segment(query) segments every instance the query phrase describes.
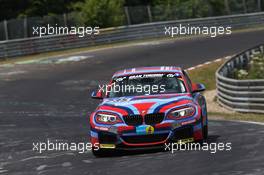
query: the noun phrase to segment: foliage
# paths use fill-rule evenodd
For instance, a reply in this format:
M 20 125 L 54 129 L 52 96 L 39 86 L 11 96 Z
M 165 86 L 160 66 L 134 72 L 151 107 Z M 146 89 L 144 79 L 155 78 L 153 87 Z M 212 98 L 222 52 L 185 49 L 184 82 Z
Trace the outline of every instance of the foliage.
M 97 25 L 104 27 L 123 25 L 125 20 L 126 20 L 123 6 L 135 6 L 139 7 L 148 5 L 151 6 L 151 10 L 154 21 L 172 20 L 212 16 L 226 15 L 225 0 L 55 0 L 0 0 L 0 20 L 22 17 L 32 17 L 39 16 L 41 17 L 49 15 L 54 16 L 64 14 L 75 14 L 71 16 L 72 20 L 78 23 L 84 23 L 88 25 Z M 232 13 L 242 13 L 244 12 L 242 0 L 228 0 L 231 12 Z M 248 12 L 254 12 L 258 10 L 256 0 L 246 0 L 246 7 Z M 145 18 L 147 13 L 144 7 L 143 12 L 139 12 L 135 14 L 131 14 L 131 19 L 137 18 L 135 19 Z M 264 0 L 262 0 L 262 10 L 264 10 Z M 138 21 L 149 21 L 149 19 L 145 19 L 143 20 L 135 20 Z
M 183 19 L 190 18 L 203 17 L 208 16 L 209 9 L 209 5 L 206 1 L 202 0 L 156 0 L 153 4 L 153 11 L 155 20 L 159 21 L 167 19 L 167 20 L 174 19 Z
M 124 21 L 125 17 L 123 11 L 123 7 L 124 1 L 122 0 L 85 0 L 84 2 L 80 2 L 73 5 L 73 9 L 80 12 L 80 20 L 86 25 L 90 25 L 104 27 L 108 27 L 122 25 Z
M 257 54 L 259 55 L 255 55 L 251 60 L 247 69 L 239 69 L 235 70 L 235 78 L 238 79 L 264 79 L 264 54 Z

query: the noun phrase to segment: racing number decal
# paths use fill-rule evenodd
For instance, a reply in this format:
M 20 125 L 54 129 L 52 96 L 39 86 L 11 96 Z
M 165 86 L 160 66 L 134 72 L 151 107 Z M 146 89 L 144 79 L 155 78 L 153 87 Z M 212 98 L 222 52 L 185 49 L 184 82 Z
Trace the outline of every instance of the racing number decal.
M 153 126 L 149 126 L 147 127 L 146 128 L 146 134 L 153 134 L 154 132 L 154 127 Z

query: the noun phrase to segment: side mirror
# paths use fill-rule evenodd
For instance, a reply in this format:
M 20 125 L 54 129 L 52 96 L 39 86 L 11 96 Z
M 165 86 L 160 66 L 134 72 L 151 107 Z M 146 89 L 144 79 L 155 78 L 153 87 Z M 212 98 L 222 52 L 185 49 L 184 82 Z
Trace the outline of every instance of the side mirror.
M 102 91 L 92 91 L 91 96 L 91 98 L 96 99 L 103 99 L 103 96 Z
M 204 85 L 199 83 L 193 83 L 192 86 L 192 92 L 195 93 L 205 91 L 206 89 Z

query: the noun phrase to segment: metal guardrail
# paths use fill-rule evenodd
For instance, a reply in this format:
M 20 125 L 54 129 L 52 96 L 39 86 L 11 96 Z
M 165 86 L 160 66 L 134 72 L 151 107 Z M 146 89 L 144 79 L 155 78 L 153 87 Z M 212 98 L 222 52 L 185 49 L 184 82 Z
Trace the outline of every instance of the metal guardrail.
M 37 37 L 31 38 L 2 41 L 0 43 L 0 59 L 9 58 L 19 56 L 41 53 L 45 52 L 62 50 L 76 48 L 86 47 L 99 45 L 106 44 L 110 44 L 122 41 L 128 41 L 164 37 L 169 37 L 164 34 L 165 30 L 165 26 L 179 26 L 179 24 L 185 25 L 189 24 L 191 26 L 205 26 L 209 27 L 214 26 L 221 26 L 225 27 L 230 26 L 234 29 L 241 29 L 248 28 L 253 26 L 264 25 L 264 12 L 255 13 L 238 15 L 233 15 L 217 17 L 199 18 L 195 19 L 181 20 L 161 22 L 142 24 L 138 25 L 124 26 L 114 28 L 102 29 L 99 35 L 87 36 L 81 38 L 76 35 L 61 35 L 45 36 L 41 38 Z
M 223 106 L 229 109 L 239 112 L 245 112 L 264 113 L 264 79 L 248 80 L 237 80 L 232 78 L 234 75 L 234 69 L 238 69 L 246 67 L 250 61 L 253 55 L 260 53 L 264 53 L 264 45 L 260 45 L 250 49 L 233 57 L 220 67 L 216 73 L 216 78 L 217 92 L 218 102 Z

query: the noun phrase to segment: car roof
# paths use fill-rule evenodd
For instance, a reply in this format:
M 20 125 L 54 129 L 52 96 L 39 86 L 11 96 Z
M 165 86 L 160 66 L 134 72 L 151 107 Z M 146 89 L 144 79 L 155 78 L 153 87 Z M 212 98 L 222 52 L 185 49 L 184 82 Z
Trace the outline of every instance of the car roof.
M 117 77 L 130 75 L 139 74 L 157 73 L 182 73 L 182 68 L 173 66 L 157 66 L 153 67 L 143 67 L 131 68 L 118 71 L 114 74 L 112 78 L 116 78 Z

